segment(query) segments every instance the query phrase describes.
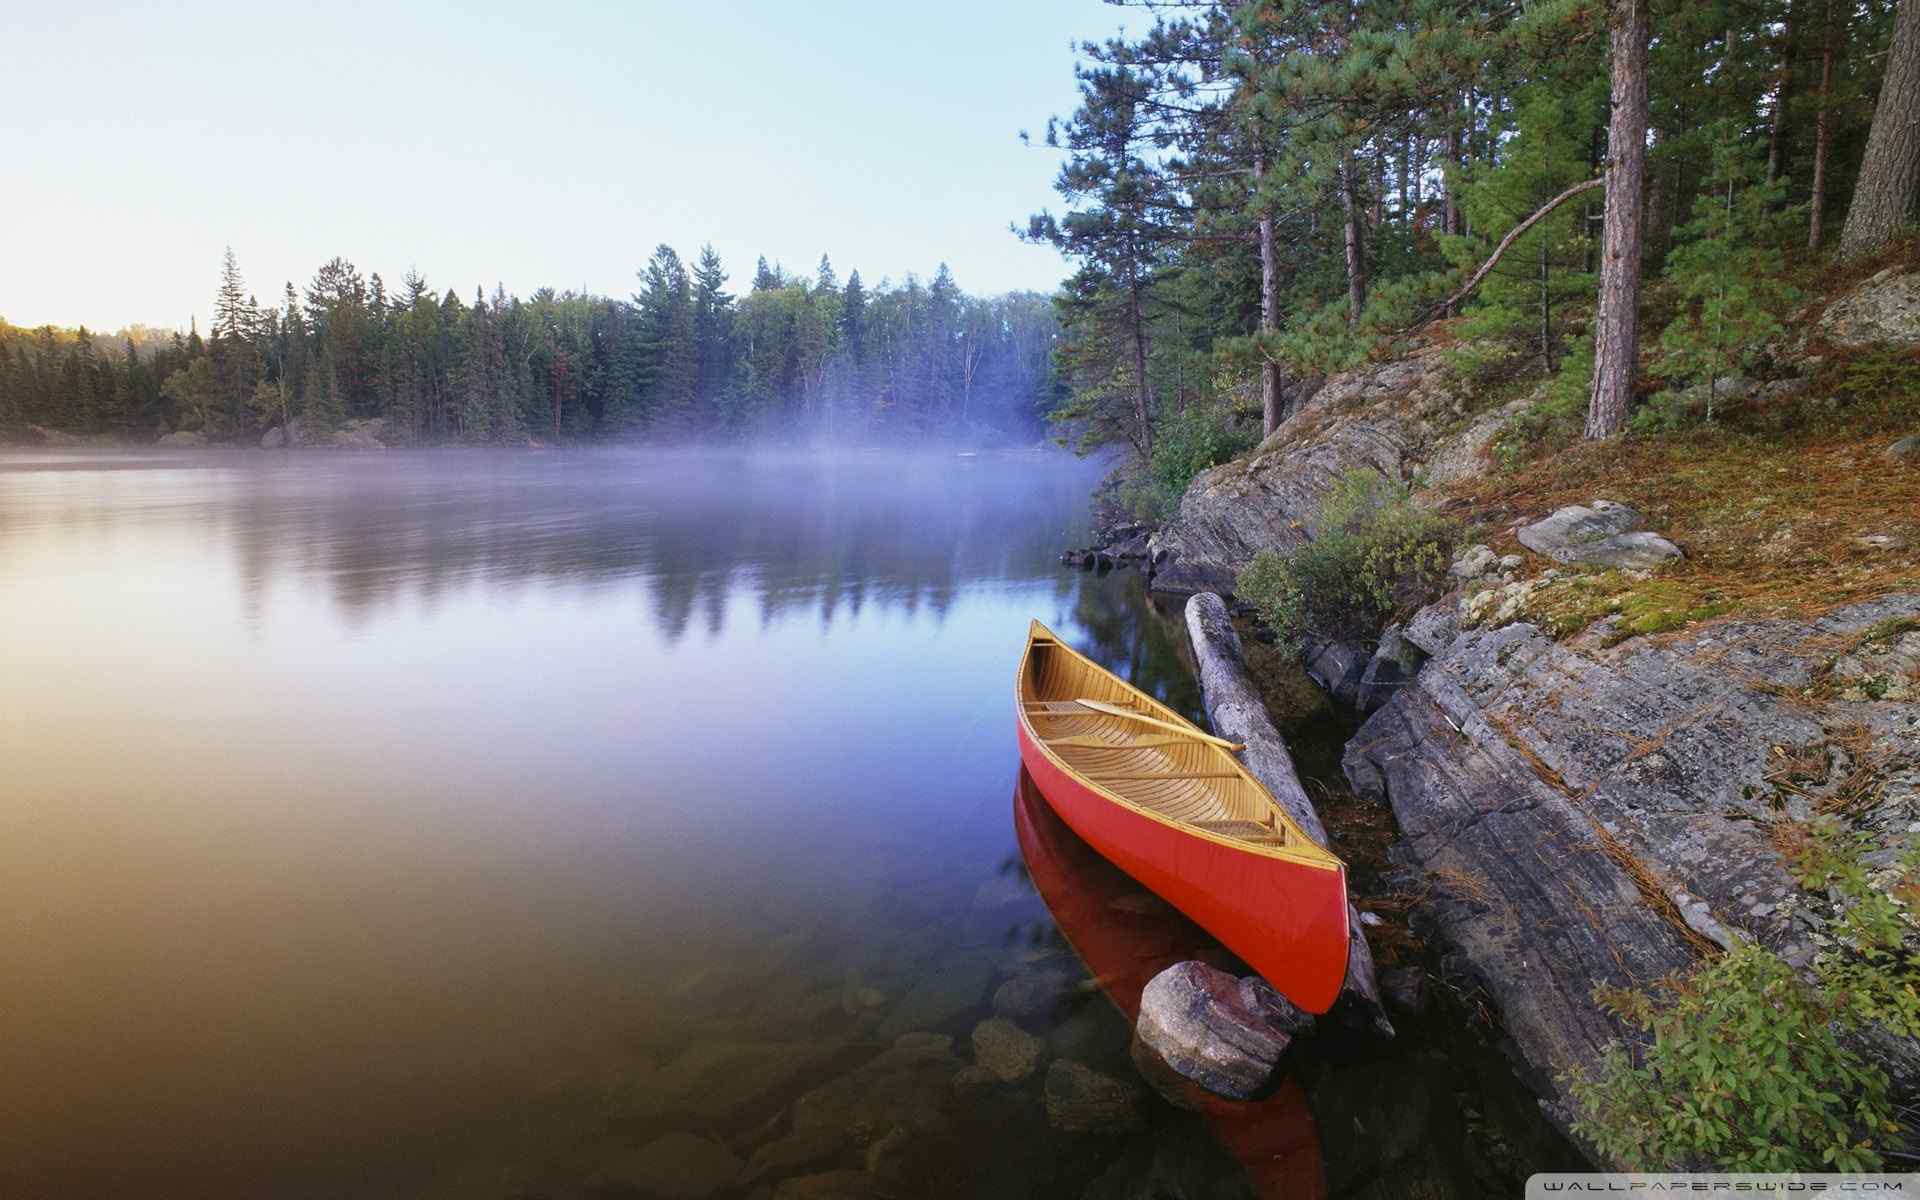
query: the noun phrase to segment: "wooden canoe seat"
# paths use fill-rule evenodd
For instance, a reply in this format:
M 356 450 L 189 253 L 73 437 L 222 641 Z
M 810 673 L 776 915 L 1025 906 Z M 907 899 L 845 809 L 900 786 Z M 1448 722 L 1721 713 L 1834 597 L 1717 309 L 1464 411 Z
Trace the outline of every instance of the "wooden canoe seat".
M 1239 840 L 1285 843 L 1287 839 L 1284 830 L 1250 820 L 1204 820 L 1187 822 L 1195 828 Z
M 1070 734 L 1042 738 L 1047 744 L 1057 747 L 1109 750 L 1132 750 L 1191 744 L 1191 739 L 1170 735 L 1139 738 L 1123 742 L 1110 741 L 1093 735 L 1081 734 Z

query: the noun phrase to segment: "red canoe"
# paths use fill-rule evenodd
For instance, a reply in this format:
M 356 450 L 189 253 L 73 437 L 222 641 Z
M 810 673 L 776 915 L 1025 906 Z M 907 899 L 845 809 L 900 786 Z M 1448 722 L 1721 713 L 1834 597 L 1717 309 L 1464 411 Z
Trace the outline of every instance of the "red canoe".
M 1035 620 L 1015 685 L 1022 762 L 1043 796 L 1069 827 L 1108 860 L 1169 902 L 1238 955 L 1304 1011 L 1322 1014 L 1333 1004 L 1344 981 L 1348 954 L 1348 908 L 1344 866 L 1336 856 L 1307 838 L 1222 742 L 1071 649 Z

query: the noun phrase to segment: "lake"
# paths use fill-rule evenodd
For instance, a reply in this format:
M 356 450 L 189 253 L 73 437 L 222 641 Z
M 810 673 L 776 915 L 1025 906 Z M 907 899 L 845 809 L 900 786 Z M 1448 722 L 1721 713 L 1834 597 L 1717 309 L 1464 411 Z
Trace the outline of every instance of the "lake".
M 986 1084 L 969 1070 L 971 1032 L 1010 980 L 1044 993 L 1021 1023 L 1060 1058 L 1130 1081 L 1127 1021 L 1073 951 L 1118 944 L 1161 959 L 1205 940 L 1081 858 L 1022 792 L 1011 710 L 1012 673 L 1031 617 L 1184 712 L 1199 710 L 1176 607 L 1155 608 L 1134 572 L 1091 575 L 1059 567 L 1059 550 L 1084 540 L 1097 465 L 1043 453 L 806 455 L 432 452 L 359 455 L 107 451 L 0 454 L 0 1012 L 0 1193 L 29 1196 L 618 1196 L 734 1178 L 754 1153 L 783 1162 L 751 1182 L 865 1166 L 904 1195 L 1096 1195 L 1181 1170 L 1218 1186 L 1317 1196 L 1379 1185 L 1380 1146 L 1347 1125 L 1391 1113 L 1408 1167 L 1447 1196 L 1514 1164 L 1529 1118 L 1492 1115 L 1504 1068 L 1450 1046 L 1327 1050 L 1256 1119 L 1180 1112 L 1147 1093 L 1129 1137 L 1062 1132 L 1045 1110 L 1042 1077 Z M 1112 886 L 1112 904 L 1060 920 L 1061 899 Z M 1247 1149 L 1246 1127 L 1287 1131 L 1286 1149 Z M 1081 867 L 1035 868 L 1037 836 Z

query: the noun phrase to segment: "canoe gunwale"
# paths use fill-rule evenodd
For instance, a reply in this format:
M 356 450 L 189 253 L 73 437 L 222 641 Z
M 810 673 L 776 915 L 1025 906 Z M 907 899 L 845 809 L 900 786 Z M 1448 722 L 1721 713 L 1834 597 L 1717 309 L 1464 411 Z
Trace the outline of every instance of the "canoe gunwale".
M 1043 642 L 1052 650 L 1066 654 L 1092 670 L 1111 675 L 1092 660 L 1056 637 L 1046 626 L 1033 619 L 1021 661 L 1016 692 L 1017 720 L 1037 750 L 1067 775 L 1108 802 L 1155 821 L 1181 835 L 1227 847 L 1243 853 L 1331 871 L 1344 871 L 1345 862 L 1304 834 L 1275 802 L 1267 800 L 1292 841 L 1287 845 L 1265 845 L 1219 834 L 1164 814 L 1119 794 L 1065 759 L 1033 725 L 1026 703 L 1039 698 L 1030 696 L 1030 666 L 1035 645 Z M 1266 790 L 1234 755 L 1221 750 L 1220 757 L 1232 766 L 1233 774 L 1265 794 Z M 1172 720 L 1191 727 L 1190 722 L 1124 681 L 1119 682 Z M 1125 745 L 1115 744 L 1114 750 L 1125 750 Z

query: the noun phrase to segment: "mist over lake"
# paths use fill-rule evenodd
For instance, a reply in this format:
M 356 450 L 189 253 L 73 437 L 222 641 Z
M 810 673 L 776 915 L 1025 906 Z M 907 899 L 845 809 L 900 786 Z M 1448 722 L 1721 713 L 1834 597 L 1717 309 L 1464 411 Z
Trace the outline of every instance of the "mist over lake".
M 12 1194 L 405 1195 L 436 1184 L 471 1195 L 472 1172 L 565 1163 L 633 1103 L 624 1090 L 701 1034 L 842 1045 L 850 1032 L 809 1016 L 808 998 L 839 997 L 851 970 L 894 999 L 947 943 L 997 947 L 1044 908 L 975 909 L 974 893 L 1017 856 L 1008 809 L 1018 771 L 1007 691 L 1028 618 L 1039 617 L 1185 710 L 1195 698 L 1166 626 L 1150 615 L 1137 577 L 1060 571 L 1056 553 L 1082 535 L 1097 465 L 1041 452 L 820 455 L 444 452 L 363 456 L 150 453 L 10 454 L 0 461 L 0 614 L 9 648 L 0 675 L 0 823 L 0 982 L 10 1033 L 0 1047 L 0 1189 Z

